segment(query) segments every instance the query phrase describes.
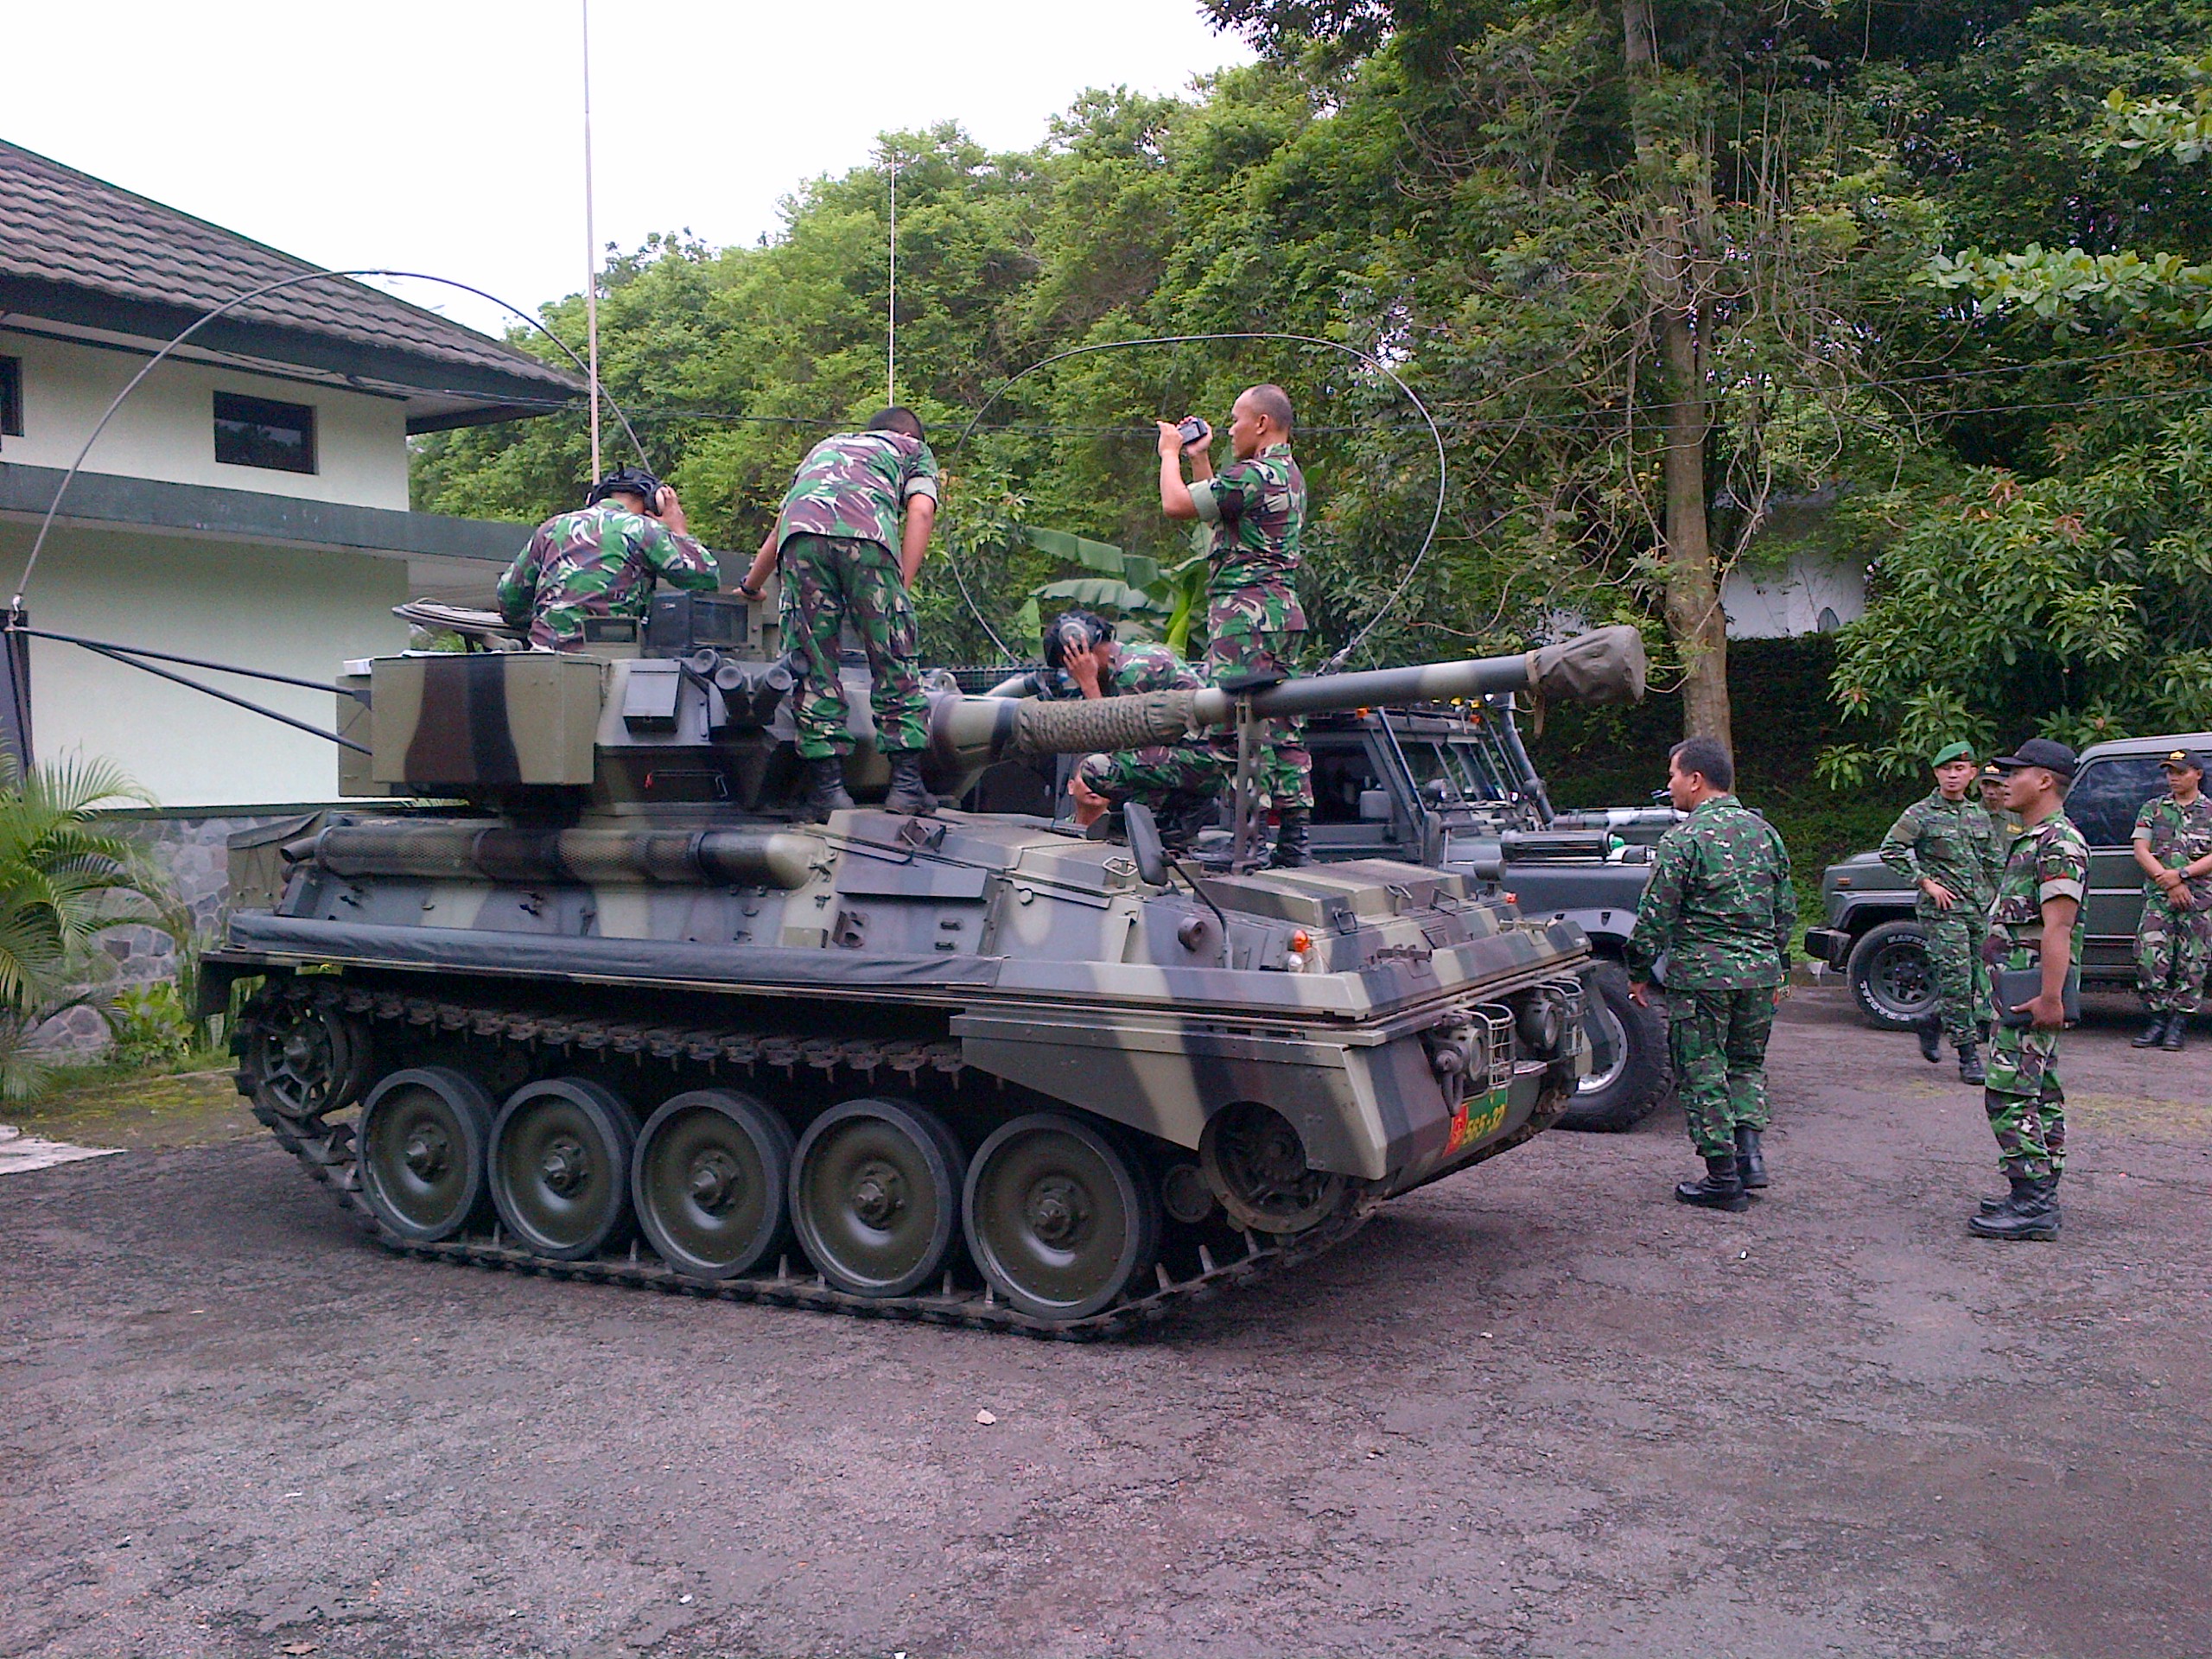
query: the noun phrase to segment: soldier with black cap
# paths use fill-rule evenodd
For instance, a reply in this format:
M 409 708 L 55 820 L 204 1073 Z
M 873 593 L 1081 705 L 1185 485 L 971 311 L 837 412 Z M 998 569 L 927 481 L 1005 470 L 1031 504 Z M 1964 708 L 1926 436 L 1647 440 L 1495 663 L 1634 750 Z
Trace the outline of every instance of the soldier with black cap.
M 2196 1011 L 2212 950 L 2212 802 L 2203 793 L 2204 758 L 2193 751 L 2175 748 L 2158 762 L 2170 791 L 2145 803 L 2136 817 L 2132 836 L 2133 858 L 2147 878 L 2135 944 L 2139 989 L 2149 1008 L 2152 1023 L 2133 1046 L 2177 1052 L 2184 1048 L 2187 1018 Z
M 1925 935 L 1939 1002 L 1918 1027 L 1921 1052 L 1931 1065 L 1940 1059 L 1940 1039 L 1948 1038 L 1956 1052 L 1961 1081 L 1979 1085 L 1986 1077 L 1978 1047 L 1991 1014 L 1988 970 L 1981 954 L 1987 934 L 1986 911 L 2005 861 L 2005 842 L 1984 807 L 1970 795 L 1978 770 L 1971 745 L 1955 741 L 1935 753 L 1930 760 L 1936 787 L 1929 796 L 1908 807 L 1885 836 L 1878 853 L 1884 863 L 1911 880 L 1917 893 L 1916 914 Z
M 1977 1236 L 2009 1240 L 2054 1239 L 2061 1224 L 2056 1193 L 2065 1160 L 2064 1097 L 2057 1065 L 2058 1037 L 2066 1020 L 2066 994 L 2081 949 L 2089 865 L 2088 843 L 2063 812 L 2063 799 L 2077 766 L 2074 750 L 2038 737 L 1995 761 L 2005 776 L 2005 804 L 2023 820 L 1990 905 L 1987 954 L 1993 969 L 1999 1017 L 1987 1066 L 1985 1106 L 2011 1190 L 2007 1197 L 1984 1200 L 1968 1225 Z
M 720 581 L 714 555 L 690 536 L 676 491 L 641 467 L 624 467 L 595 483 L 582 508 L 545 520 L 497 585 L 497 597 L 504 620 L 537 647 L 569 652 L 584 645 L 587 618 L 644 618 L 658 577 L 690 590 L 714 590 Z

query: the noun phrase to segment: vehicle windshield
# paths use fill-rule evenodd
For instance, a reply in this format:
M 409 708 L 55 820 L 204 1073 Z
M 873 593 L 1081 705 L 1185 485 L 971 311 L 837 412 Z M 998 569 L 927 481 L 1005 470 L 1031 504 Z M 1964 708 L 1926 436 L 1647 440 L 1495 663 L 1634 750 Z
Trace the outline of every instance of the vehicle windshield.
M 1425 737 L 1402 737 L 1400 742 L 1414 781 L 1424 800 L 1433 805 L 1465 805 L 1503 800 L 1507 795 L 1486 753 L 1474 742 Z

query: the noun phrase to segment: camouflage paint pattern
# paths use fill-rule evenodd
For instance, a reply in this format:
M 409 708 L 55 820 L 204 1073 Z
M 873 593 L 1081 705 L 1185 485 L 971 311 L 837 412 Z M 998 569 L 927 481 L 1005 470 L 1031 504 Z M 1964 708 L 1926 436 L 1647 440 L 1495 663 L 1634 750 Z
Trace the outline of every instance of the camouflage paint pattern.
M 1284 585 L 1271 583 L 1245 588 L 1215 599 L 1209 607 L 1206 671 L 1211 682 L 1250 674 L 1294 674 L 1306 620 L 1294 594 Z M 1272 719 L 1259 722 L 1258 784 L 1268 803 L 1275 807 L 1313 807 L 1312 760 L 1305 743 L 1303 720 Z M 1214 746 L 1228 776 L 1234 776 L 1238 750 L 1234 732 L 1216 739 Z
M 2063 1171 L 2065 1153 L 2064 1093 L 2058 1065 L 2059 1031 L 1999 1025 L 1993 1033 L 1986 1065 L 1985 1109 L 1998 1145 L 2000 1166 L 2008 1175 L 2036 1179 Z M 2060 811 L 2015 838 L 1990 908 L 1990 933 L 1984 950 L 1993 970 L 2018 970 L 2039 966 L 2044 930 L 2041 906 L 2051 899 L 2072 898 L 2078 906 L 2071 941 L 2072 960 L 2078 964 L 2085 931 L 2089 860 L 2088 846 L 2076 828 Z
M 938 497 L 938 468 L 927 443 L 900 433 L 873 431 L 831 435 L 815 445 L 798 467 L 781 505 L 777 531 L 779 548 L 797 535 L 873 541 L 894 555 L 900 547 L 900 521 L 907 502 L 917 496 Z
M 801 672 L 793 696 L 798 754 L 810 760 L 852 752 L 848 706 L 839 674 L 841 628 L 849 621 L 860 640 L 870 669 L 877 748 L 887 753 L 919 751 L 928 744 L 927 709 L 917 671 L 917 633 L 912 602 L 891 548 L 876 540 L 799 533 L 784 542 L 780 556 L 786 615 L 784 637 L 798 658 Z
M 2146 879 L 2135 945 L 2139 990 L 2153 1013 L 2193 1014 L 2199 1007 L 2208 967 L 2212 967 L 2212 874 L 2184 882 L 2193 906 L 2185 911 L 2171 904 L 2158 884 Z M 2164 868 L 2176 870 L 2212 852 L 2212 799 L 2201 793 L 2186 806 L 2170 795 L 2155 798 L 2139 810 L 2131 840 L 2145 845 Z
M 1670 1057 L 1677 1090 L 1693 1142 L 1700 1157 L 1733 1154 L 1738 1126 L 1764 1131 L 1770 1120 L 1764 1059 L 1775 1014 L 1774 991 L 1767 987 L 1740 989 L 1669 989 L 1665 996 Z
M 526 631 L 533 645 L 566 651 L 582 646 L 586 618 L 643 618 L 648 607 L 657 576 L 683 588 L 709 592 L 720 583 L 715 556 L 693 537 L 671 531 L 658 519 L 636 514 L 609 501 L 556 516 L 542 524 L 496 587 L 499 608 L 510 626 Z
M 1784 983 L 1798 918 L 1788 855 L 1778 831 L 1730 794 L 1704 801 L 1659 841 L 1625 956 L 1631 980 L 1648 982 L 1658 957 L 1668 958 L 1664 978 L 1667 989 L 1730 990 L 1770 988 Z

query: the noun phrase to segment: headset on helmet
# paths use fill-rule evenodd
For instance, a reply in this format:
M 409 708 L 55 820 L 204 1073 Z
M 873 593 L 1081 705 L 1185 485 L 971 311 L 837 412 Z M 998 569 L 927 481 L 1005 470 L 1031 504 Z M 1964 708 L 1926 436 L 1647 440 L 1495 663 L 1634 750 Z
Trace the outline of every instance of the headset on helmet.
M 649 512 L 656 510 L 662 483 L 656 476 L 641 467 L 625 467 L 600 480 L 588 492 L 585 506 L 595 505 L 616 493 L 635 493 L 644 500 Z
M 1104 619 L 1087 610 L 1073 609 L 1060 613 L 1047 629 L 1043 640 L 1044 656 L 1048 667 L 1064 669 L 1069 654 L 1090 651 L 1113 636 L 1113 630 Z

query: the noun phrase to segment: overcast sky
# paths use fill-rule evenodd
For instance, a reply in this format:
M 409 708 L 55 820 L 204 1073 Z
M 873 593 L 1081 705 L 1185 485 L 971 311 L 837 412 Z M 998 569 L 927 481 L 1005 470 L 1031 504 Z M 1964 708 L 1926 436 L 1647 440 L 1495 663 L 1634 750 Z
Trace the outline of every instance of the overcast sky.
M 579 0 L 235 0 L 225 4 L 78 0 L 9 8 L 7 55 L 16 68 L 0 107 L 0 137 L 327 267 L 393 266 L 453 276 L 527 308 L 582 287 L 583 255 Z M 715 245 L 751 241 L 778 228 L 777 200 L 805 179 L 868 162 L 877 132 L 954 120 L 992 148 L 1028 147 L 1081 90 L 1121 84 L 1150 92 L 1183 91 L 1192 77 L 1249 57 L 1239 41 L 1211 30 L 1197 1 L 834 0 L 774 4 L 743 0 L 590 0 L 598 239 L 632 247 L 652 231 L 686 229 Z M 416 283 L 400 291 L 481 327 L 499 326 L 493 308 Z

